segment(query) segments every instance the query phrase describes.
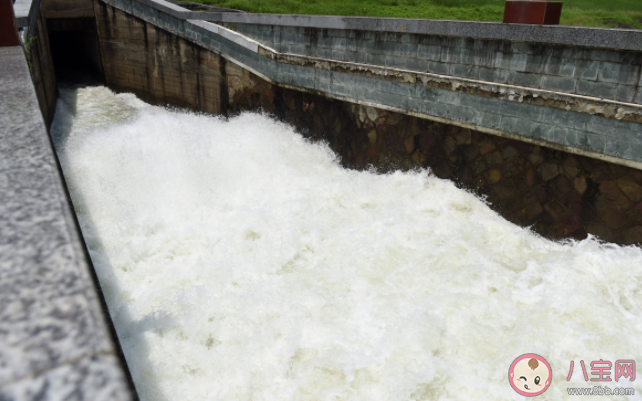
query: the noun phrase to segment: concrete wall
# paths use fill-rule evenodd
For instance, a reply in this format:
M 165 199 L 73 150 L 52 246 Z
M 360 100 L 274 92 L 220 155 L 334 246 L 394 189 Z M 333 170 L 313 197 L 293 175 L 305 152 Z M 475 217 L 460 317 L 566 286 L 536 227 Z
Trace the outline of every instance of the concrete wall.
M 294 125 L 307 137 L 328 142 L 347 168 L 365 169 L 373 167 L 380 171 L 429 167 L 439 177 L 453 180 L 462 186 L 487 197 L 491 207 L 516 224 L 527 226 L 550 238 L 584 238 L 590 233 L 608 241 L 630 244 L 642 241 L 642 176 L 638 170 L 564 152 L 549 146 L 525 142 L 523 136 L 491 135 L 476 129 L 487 117 L 523 124 L 525 118 L 541 118 L 540 129 L 545 122 L 550 130 L 555 123 L 565 124 L 570 112 L 561 107 L 549 107 L 450 89 L 450 81 L 443 87 L 422 81 L 421 75 L 397 74 L 374 74 L 372 69 L 343 68 L 346 64 L 321 61 L 314 63 L 295 63 L 290 56 L 272 52 L 258 43 L 206 22 L 181 20 L 136 2 L 128 12 L 97 0 L 96 14 L 105 53 L 115 57 L 108 82 L 116 82 L 119 91 L 132 91 L 161 104 L 185 105 L 196 109 L 227 113 L 261 108 Z M 197 81 L 202 74 L 196 67 L 207 52 L 220 69 L 210 68 L 211 87 L 217 89 L 209 103 L 197 103 Z M 449 106 L 452 113 L 469 108 L 482 119 L 475 124 L 445 125 L 446 119 L 435 121 L 435 108 L 441 102 Z M 425 105 L 423 111 L 431 114 L 411 113 L 413 103 Z M 140 74 L 128 80 L 120 77 L 127 74 Z M 182 89 L 187 96 L 176 98 Z M 161 73 L 157 66 L 166 61 Z M 132 53 L 125 49 L 131 43 Z
M 102 300 L 46 127 L 22 47 L 0 47 L 0 130 L 2 138 L 0 145 L 0 313 L 1 329 L 0 354 L 0 400 L 132 400 L 135 396 L 112 326 L 104 312 Z
M 39 11 L 40 2 L 36 1 L 32 2 L 27 0 L 18 0 L 14 5 L 14 9 L 18 23 L 18 28 L 23 29 L 26 42 L 25 49 L 27 49 L 28 57 L 27 61 L 31 74 L 41 110 L 47 129 L 51 124 L 55 110 L 55 106 L 58 94 L 57 89 L 57 82 L 50 50 L 50 45 L 46 21 L 43 15 Z
M 53 120 L 58 94 L 57 81 L 54 69 L 46 21 L 43 14 L 39 14 L 33 35 L 34 37 L 29 53 L 30 57 L 29 59 L 31 74 L 43 117 L 47 128 L 49 128 Z
M 509 39 L 495 40 L 466 37 L 417 34 L 393 32 L 314 28 L 305 27 L 232 23 L 223 24 L 280 52 L 344 61 L 397 68 L 411 71 L 432 73 L 573 94 L 584 95 L 630 103 L 642 104 L 642 93 L 640 89 L 640 73 L 642 65 L 642 53 L 637 51 L 617 51 L 609 49 L 540 43 L 515 42 Z
M 134 93 L 143 100 L 156 104 L 168 104 L 180 107 L 186 107 L 212 113 L 226 113 L 226 100 L 222 96 L 221 86 L 224 81 L 224 64 L 218 55 L 166 31 L 159 29 L 145 21 L 100 2 L 95 2 L 95 12 L 105 75 L 106 84 L 117 91 Z
M 0 357 L 0 400 L 131 400 L 137 397 L 111 322 L 105 313 L 106 309 L 75 216 L 47 129 L 52 119 L 57 95 L 45 20 L 38 11 L 39 3 L 20 1 L 14 4 L 20 27 L 35 37 L 30 50 L 29 64 L 22 46 L 0 47 L 0 229 L 0 318 L 1 324 Z

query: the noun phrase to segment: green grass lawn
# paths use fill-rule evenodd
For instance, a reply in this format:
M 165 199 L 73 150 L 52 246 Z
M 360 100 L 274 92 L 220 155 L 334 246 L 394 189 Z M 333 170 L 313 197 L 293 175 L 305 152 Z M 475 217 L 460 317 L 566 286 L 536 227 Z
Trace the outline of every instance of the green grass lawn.
M 259 13 L 331 15 L 444 19 L 488 21 L 502 21 L 505 0 L 190 0 L 195 2 Z M 571 25 L 642 28 L 642 0 L 564 0 L 560 25 Z

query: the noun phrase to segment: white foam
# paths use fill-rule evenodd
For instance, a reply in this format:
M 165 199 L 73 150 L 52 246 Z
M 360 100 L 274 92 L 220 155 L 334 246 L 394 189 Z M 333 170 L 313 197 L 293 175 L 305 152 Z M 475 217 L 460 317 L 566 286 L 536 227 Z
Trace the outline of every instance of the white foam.
M 545 240 L 504 220 L 474 196 L 424 172 L 381 174 L 343 170 L 327 146 L 305 142 L 292 128 L 262 115 L 249 113 L 229 120 L 148 106 L 131 95 L 115 95 L 104 87 L 62 90 L 52 132 L 86 240 L 138 390 L 143 400 L 513 400 L 519 397 L 510 387 L 506 375 L 511 362 L 524 352 L 543 355 L 553 368 L 553 383 L 541 400 L 567 398 L 565 388 L 601 384 L 583 380 L 578 361 L 636 359 L 642 364 L 642 249 L 599 244 L 595 239 L 562 244 Z M 642 380 L 607 384 L 634 388 L 640 394 Z M 571 359 L 577 365 L 571 382 L 565 381 Z

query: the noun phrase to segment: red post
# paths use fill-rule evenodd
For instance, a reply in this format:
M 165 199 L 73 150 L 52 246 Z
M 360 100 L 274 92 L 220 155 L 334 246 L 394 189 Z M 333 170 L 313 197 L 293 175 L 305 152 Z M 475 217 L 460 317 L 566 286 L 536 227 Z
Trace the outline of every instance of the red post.
M 16 46 L 21 44 L 19 38 L 16 19 L 13 8 L 13 0 L 0 0 L 0 46 Z
M 503 22 L 506 23 L 544 24 L 549 25 L 558 25 L 561 16 L 562 2 L 552 1 L 518 0 L 507 0 L 505 6 L 505 10 Z

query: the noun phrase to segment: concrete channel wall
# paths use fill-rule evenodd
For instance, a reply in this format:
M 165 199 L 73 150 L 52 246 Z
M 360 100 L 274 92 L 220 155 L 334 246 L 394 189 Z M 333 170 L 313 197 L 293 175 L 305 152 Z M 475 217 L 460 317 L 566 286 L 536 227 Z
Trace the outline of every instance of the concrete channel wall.
M 316 55 L 328 49 L 318 45 L 319 33 L 313 29 L 321 29 L 321 35 L 339 35 L 339 31 L 307 27 L 313 25 L 339 28 L 354 20 L 372 29 L 385 25 L 412 33 L 421 29 L 406 20 L 344 19 L 339 17 L 311 18 L 227 13 L 188 12 L 169 3 L 119 0 L 108 0 L 111 5 L 166 30 L 201 44 L 210 50 L 220 53 L 265 78 L 279 84 L 315 91 L 356 103 L 368 104 L 404 113 L 412 113 L 441 122 L 473 128 L 483 132 L 511 137 L 637 168 L 642 167 L 642 106 L 633 103 L 575 93 L 586 83 L 600 88 L 613 87 L 613 99 L 625 92 L 632 94 L 619 98 L 636 99 L 640 71 L 638 63 L 642 32 L 584 28 L 512 26 L 507 30 L 502 24 L 443 22 L 434 23 L 452 37 L 445 39 L 431 34 L 430 20 L 421 22 L 426 32 L 417 42 L 432 43 L 424 52 L 434 51 L 443 43 L 439 57 L 458 59 L 459 63 L 444 63 L 450 72 L 463 70 L 465 58 L 481 63 L 484 41 L 473 38 L 489 36 L 494 29 L 517 38 L 527 36 L 548 38 L 541 43 L 515 43 L 508 45 L 499 41 L 487 45 L 487 64 L 502 61 L 496 73 L 521 84 L 512 84 L 426 72 L 404 68 L 323 58 L 280 52 L 263 43 L 198 20 L 210 20 L 242 31 L 241 24 L 249 21 L 265 32 L 289 30 L 288 24 L 300 22 L 309 33 L 284 37 L 288 50 L 305 50 L 304 40 L 317 39 Z M 403 42 L 419 35 L 364 32 L 354 29 L 344 29 L 340 35 L 326 41 L 340 44 L 337 57 L 347 57 L 346 49 L 357 44 L 357 35 L 372 43 L 376 51 L 389 53 L 368 56 L 373 60 L 392 60 L 399 51 L 413 53 L 416 44 Z M 603 46 L 621 46 L 625 49 L 595 49 L 597 43 Z M 512 80 L 525 74 L 534 78 L 529 82 Z M 527 69 L 544 69 L 539 73 L 521 72 Z M 375 38 L 383 36 L 387 40 L 378 45 Z M 476 53 L 465 52 L 464 47 L 480 50 Z M 570 61 L 571 56 L 589 57 Z M 348 36 L 356 39 L 348 46 Z M 497 53 L 511 55 L 505 59 Z M 278 20 L 283 26 L 273 26 Z M 539 56 L 539 62 L 531 61 Z
M 23 2 L 16 7 L 19 26 L 38 36 L 32 44 L 31 57 L 27 58 L 22 46 L 0 47 L 0 400 L 136 400 L 135 392 L 94 275 L 47 129 L 52 117 L 57 94 L 44 22 L 38 11 L 39 2 L 34 5 Z
M 133 92 L 149 101 L 223 114 L 261 107 L 290 122 L 307 136 L 328 142 L 346 167 L 388 170 L 428 167 L 439 177 L 453 180 L 459 185 L 485 196 L 491 207 L 516 224 L 529 227 L 550 238 L 585 238 L 589 233 L 605 240 L 623 244 L 642 243 L 642 146 L 640 105 L 544 89 L 496 83 L 411 70 L 280 52 L 263 43 L 237 32 L 253 24 L 256 39 L 266 40 L 298 23 L 304 38 L 326 36 L 342 46 L 353 36 L 404 40 L 407 36 L 389 32 L 395 29 L 414 34 L 436 31 L 453 36 L 447 43 L 465 43 L 455 35 L 471 35 L 473 41 L 500 34 L 541 39 L 542 43 L 528 46 L 570 46 L 576 41 L 574 52 L 608 51 L 587 47 L 585 43 L 616 43 L 629 50 L 607 50 L 614 53 L 635 51 L 641 32 L 567 27 L 541 27 L 448 21 L 424 21 L 359 18 L 279 16 L 226 13 L 189 12 L 161 0 L 96 0 L 96 15 L 107 84 L 116 90 Z M 522 43 L 503 44 L 503 53 L 526 48 Z M 388 44 L 380 51 L 394 53 L 397 46 Z M 430 33 L 422 33 L 421 42 L 433 40 Z M 380 28 L 383 32 L 362 31 L 356 28 Z M 302 42 L 294 34 L 283 41 Z M 604 76 L 599 65 L 595 77 Z
M 255 18 L 232 18 L 241 21 L 254 19 L 255 23 L 223 22 L 223 25 L 280 52 L 343 61 L 402 69 L 410 71 L 431 73 L 571 94 L 576 94 L 630 103 L 642 104 L 642 93 L 639 89 L 642 54 L 638 51 L 614 51 L 600 36 L 601 30 L 594 32 L 594 41 L 588 48 L 574 44 L 518 42 L 511 39 L 488 39 L 476 32 L 458 32 L 457 36 L 442 34 L 407 33 L 394 30 L 330 29 L 331 24 L 325 23 L 326 27 L 309 27 L 278 25 L 268 25 Z M 502 24 L 488 24 L 487 29 L 496 30 Z M 587 32 L 578 32 L 585 37 Z

